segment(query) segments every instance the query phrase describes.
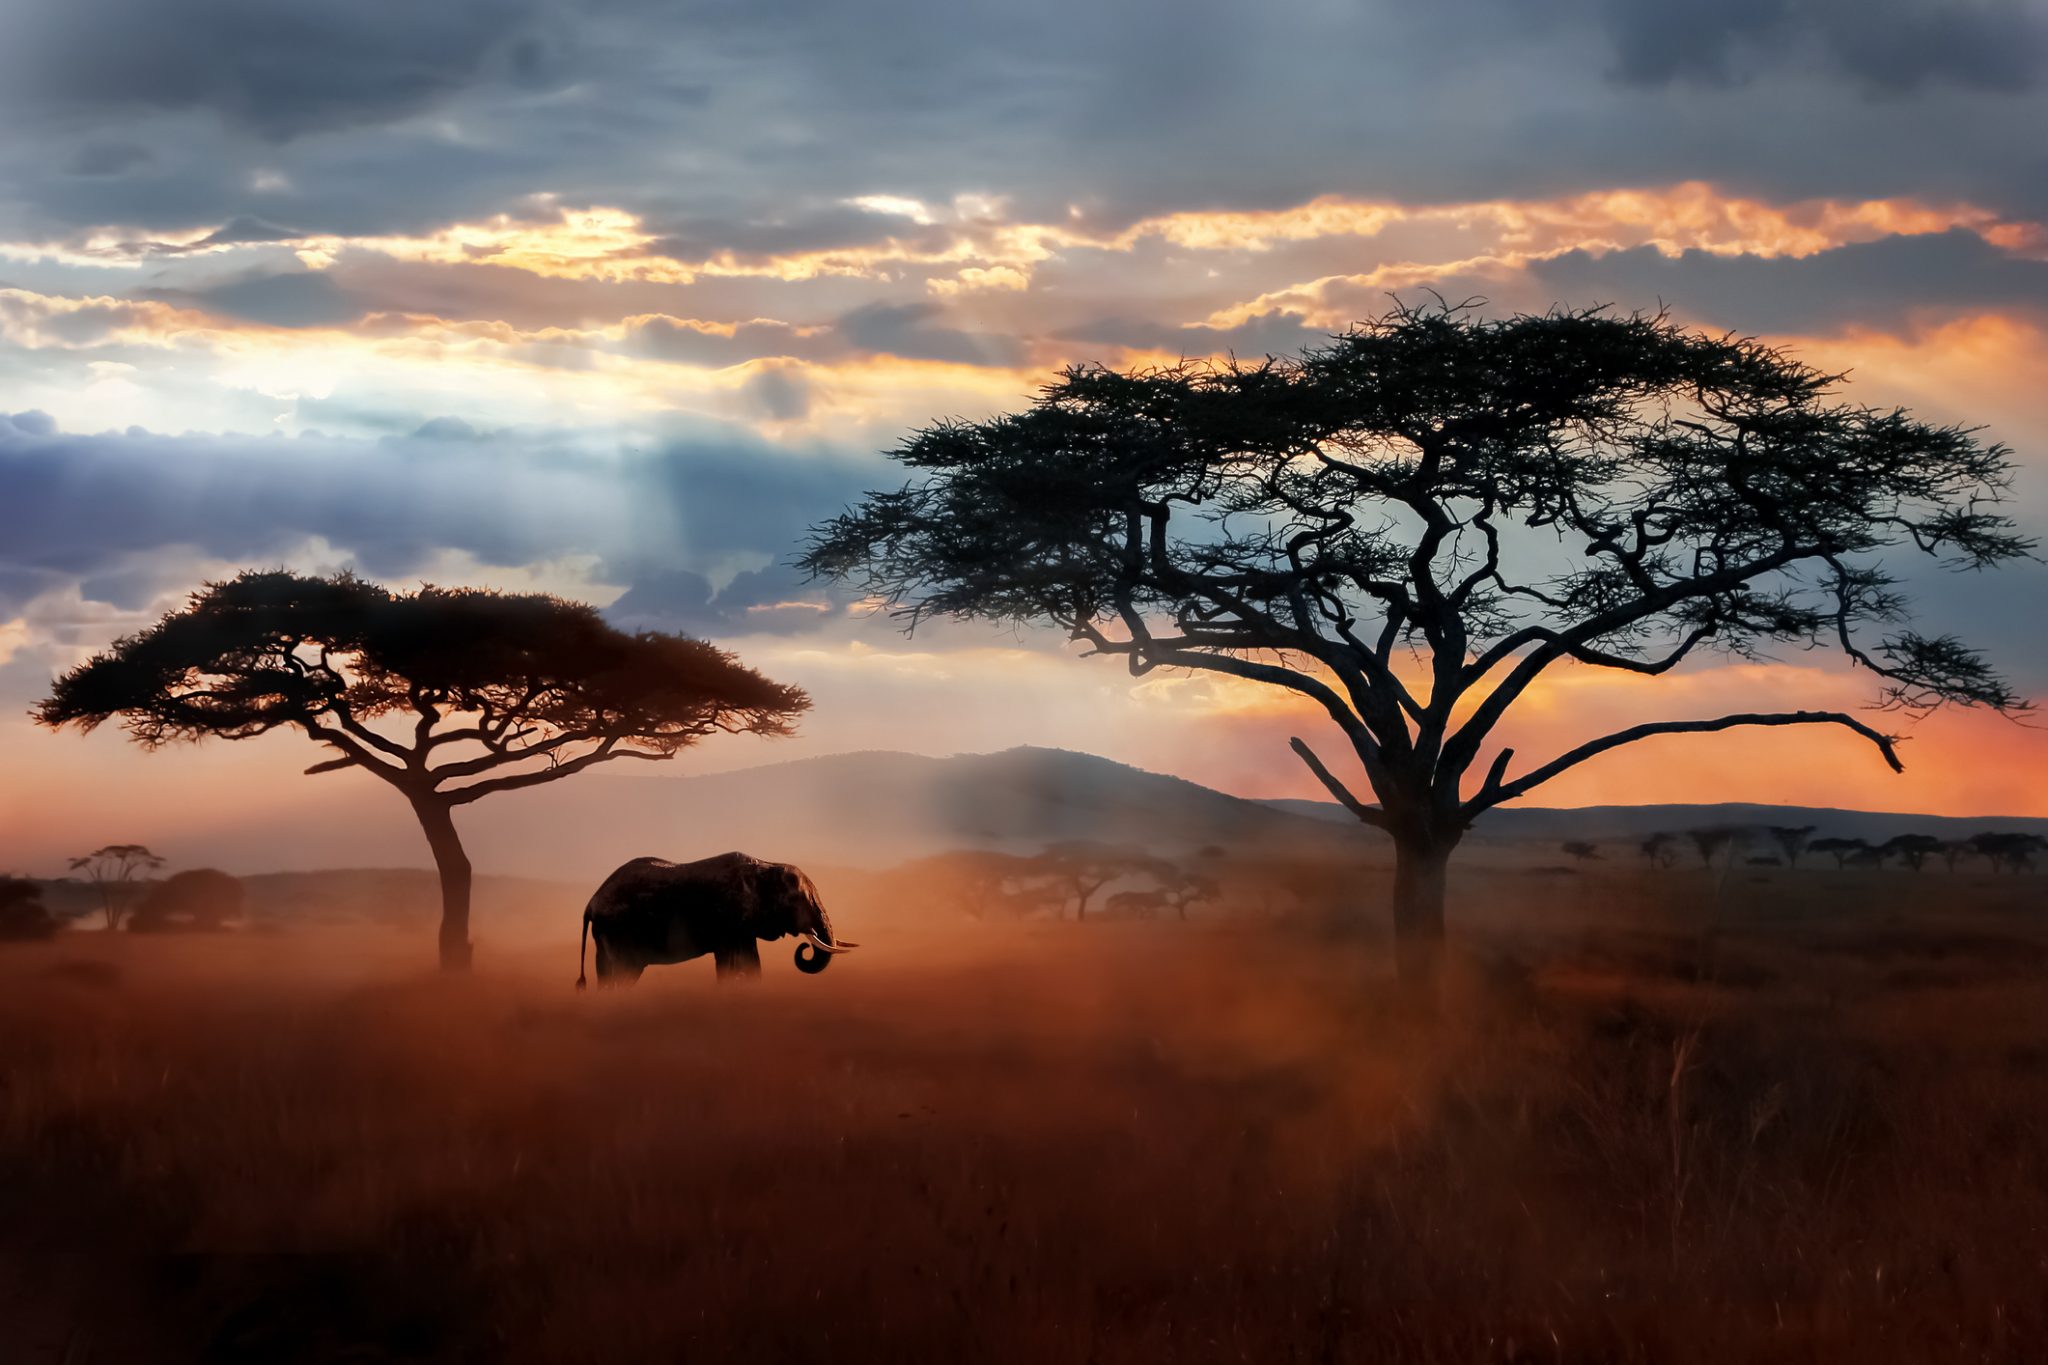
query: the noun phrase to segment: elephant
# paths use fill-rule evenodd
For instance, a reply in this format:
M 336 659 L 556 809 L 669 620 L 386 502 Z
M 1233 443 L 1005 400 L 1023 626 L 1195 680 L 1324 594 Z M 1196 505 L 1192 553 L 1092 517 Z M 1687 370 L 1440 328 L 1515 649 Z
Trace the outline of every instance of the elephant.
M 647 856 L 630 861 L 609 874 L 584 910 L 577 990 L 585 988 L 584 954 L 593 936 L 596 941 L 596 969 L 601 984 L 634 983 L 647 965 L 676 963 L 711 954 L 720 980 L 758 976 L 760 963 L 756 942 L 792 935 L 799 939 L 794 962 L 806 975 L 822 972 L 833 957 L 860 945 L 836 939 L 814 883 L 797 867 L 732 852 L 683 864 Z

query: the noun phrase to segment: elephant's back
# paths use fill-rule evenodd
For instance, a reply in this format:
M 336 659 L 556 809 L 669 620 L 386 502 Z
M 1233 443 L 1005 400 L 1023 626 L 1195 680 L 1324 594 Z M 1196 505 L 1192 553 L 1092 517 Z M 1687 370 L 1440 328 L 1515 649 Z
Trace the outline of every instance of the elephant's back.
M 615 870 L 601 883 L 588 902 L 585 913 L 589 918 L 609 918 L 628 911 L 668 884 L 667 873 L 678 865 L 653 856 L 632 859 Z
M 720 900 L 730 899 L 744 870 L 758 861 L 739 853 L 727 853 L 685 864 L 654 857 L 637 858 L 619 867 L 601 884 L 586 907 L 586 918 L 610 919 L 646 911 L 665 909 L 678 891 L 717 892 Z

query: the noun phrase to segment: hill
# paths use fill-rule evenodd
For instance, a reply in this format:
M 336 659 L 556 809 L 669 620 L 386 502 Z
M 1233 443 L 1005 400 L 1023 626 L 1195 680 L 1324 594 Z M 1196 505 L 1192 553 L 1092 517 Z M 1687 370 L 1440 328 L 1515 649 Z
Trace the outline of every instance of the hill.
M 824 756 L 714 774 L 628 775 L 601 772 L 480 802 L 460 813 L 460 828 L 479 874 L 589 885 L 628 858 L 650 854 L 686 860 L 736 848 L 780 860 L 853 869 L 879 869 L 957 847 L 1029 852 L 1058 841 L 1084 839 L 1138 843 L 1163 856 L 1183 856 L 1210 844 L 1279 857 L 1305 852 L 1388 860 L 1388 843 L 1330 802 L 1250 800 L 1085 753 L 1045 748 L 1019 748 L 997 753 L 930 757 L 881 750 Z M 164 841 L 151 831 L 123 830 L 171 857 L 174 869 L 211 865 L 241 874 L 343 867 L 425 867 L 424 840 L 401 802 L 367 776 L 343 774 L 236 826 Z M 1638 841 L 1651 832 L 1719 825 L 1816 825 L 1820 833 L 1880 840 L 1911 829 L 1954 838 L 1992 827 L 2048 833 L 2048 819 L 1968 819 L 1766 805 L 1658 805 L 1553 809 L 1514 806 L 1488 813 L 1467 845 L 1502 847 L 1526 841 Z M 62 847 L 15 851 L 12 860 L 26 867 L 61 864 Z
M 1141 770 L 1093 755 L 1055 749 L 1019 748 L 997 753 L 936 758 L 882 751 L 834 755 L 704 776 L 586 779 L 573 790 L 577 863 L 611 865 L 642 853 L 688 858 L 737 848 L 780 859 L 876 869 L 956 847 L 1028 852 L 1062 840 L 1085 839 L 1139 843 L 1163 854 L 1188 853 L 1207 845 L 1256 845 L 1273 850 L 1349 848 L 1372 837 L 1367 832 L 1225 794 L 1183 779 Z M 559 843 L 567 821 L 561 803 L 514 797 L 479 806 L 470 840 L 479 865 L 525 870 L 537 841 Z
M 1476 824 L 1471 838 L 1486 841 L 1553 841 L 1567 838 L 1594 841 L 1636 841 L 1658 831 L 1683 831 L 1714 827 L 1815 826 L 1817 836 L 1859 838 L 1876 843 L 1907 832 L 1925 833 L 1946 839 L 1965 837 L 1989 828 L 2048 834 L 2048 819 L 2017 817 L 1945 817 L 1919 814 L 1738 803 L 1591 806 L 1579 808 L 1503 807 L 1489 812 Z M 1307 800 L 1274 800 L 1261 803 L 1290 814 L 1346 825 L 1356 824 L 1353 817 L 1336 803 Z

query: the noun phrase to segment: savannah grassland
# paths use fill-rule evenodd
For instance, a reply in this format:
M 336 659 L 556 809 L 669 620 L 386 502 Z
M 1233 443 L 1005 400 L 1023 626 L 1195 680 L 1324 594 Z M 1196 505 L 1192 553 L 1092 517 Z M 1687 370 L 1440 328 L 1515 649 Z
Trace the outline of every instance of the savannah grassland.
M 186 937 L 80 934 L 0 952 L 0 1361 L 238 1361 L 1909 1361 L 2048 1360 L 2048 905 L 2042 877 L 1801 869 L 1716 874 L 1597 866 L 1574 876 L 1471 867 L 1453 887 L 1458 964 L 1434 1016 L 1390 992 L 1383 944 L 1268 912 L 1190 921 L 964 924 L 821 877 L 856 956 L 805 979 L 773 944 L 758 986 L 716 989 L 707 963 L 653 970 L 635 991 L 572 993 L 576 903 L 497 935 L 486 897 L 475 976 L 448 982 L 431 973 L 430 929 L 356 926 Z

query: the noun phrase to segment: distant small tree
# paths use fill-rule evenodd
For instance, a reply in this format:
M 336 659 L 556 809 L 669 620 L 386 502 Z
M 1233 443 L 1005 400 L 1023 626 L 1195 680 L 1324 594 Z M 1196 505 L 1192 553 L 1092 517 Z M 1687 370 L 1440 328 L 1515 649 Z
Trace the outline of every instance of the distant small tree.
M 107 930 L 117 929 L 142 875 L 160 869 L 166 861 L 141 844 L 114 844 L 69 860 L 68 867 L 92 885 L 101 905 Z
M 1701 858 L 1703 867 L 1711 868 L 1715 857 L 1724 849 L 1730 849 L 1736 839 L 1737 831 L 1729 828 L 1721 827 L 1690 831 L 1687 836 L 1692 842 Z
M 1655 832 L 1639 844 L 1639 850 L 1646 861 L 1657 867 L 1669 867 L 1675 860 L 1679 835 L 1667 832 Z
M 1973 855 L 1976 851 L 1967 839 L 1951 839 L 1943 841 L 1938 851 L 1948 872 L 1955 873 L 1962 858 Z
M 1560 845 L 1561 851 L 1581 863 L 1592 860 L 1599 860 L 1601 855 L 1596 845 L 1585 841 L 1566 841 Z
M 965 912 L 974 919 L 984 919 L 999 914 L 1022 916 L 1038 906 L 1044 898 L 1038 890 L 1041 869 L 1037 859 L 993 850 L 959 849 L 919 859 L 898 870 L 903 881 L 918 888 L 920 894 L 958 895 L 964 902 Z
M 58 921 L 42 902 L 40 885 L 35 881 L 0 874 L 0 941 L 30 941 L 48 939 L 57 933 Z
M 2011 483 L 2010 452 L 1963 427 L 1926 425 L 1898 409 L 1840 402 L 1840 380 L 1753 339 L 1688 331 L 1663 318 L 1574 309 L 1502 318 L 1443 305 L 1398 308 L 1295 357 L 1137 369 L 1071 366 L 1024 411 L 926 426 L 891 454 L 912 476 L 815 529 L 801 564 L 813 575 L 849 582 L 913 628 L 936 617 L 1049 624 L 1140 676 L 1159 669 L 1205 671 L 1293 693 L 1330 718 L 1356 776 L 1347 780 L 1297 737 L 1294 751 L 1346 810 L 1393 841 L 1395 956 L 1405 979 L 1432 982 L 1441 954 L 1448 859 L 1478 817 L 1616 749 L 1660 736 L 1717 734 L 1741 727 L 1834 726 L 1863 738 L 1893 770 L 1903 767 L 1892 738 L 1844 711 L 1769 710 L 1635 723 L 1519 766 L 1503 735 L 1517 704 L 1550 669 L 1575 666 L 1661 677 L 1703 647 L 1748 655 L 1777 646 L 1835 646 L 1881 681 L 1880 704 L 1917 711 L 1951 703 L 2015 710 L 2023 704 L 1977 653 L 1951 634 L 1923 635 L 1904 625 L 1896 560 L 1921 553 L 1965 567 L 1995 568 L 2031 549 L 1997 505 Z
M 1189 905 L 1212 899 L 1219 893 L 1219 885 L 1206 873 L 1191 871 L 1169 860 L 1135 856 L 1125 867 L 1126 873 L 1139 874 L 1152 881 L 1152 886 L 1115 892 L 1104 903 L 1105 911 L 1118 917 L 1147 919 L 1154 918 L 1163 910 L 1172 909 L 1177 920 L 1186 922 Z
M 1834 856 L 1838 869 L 1843 869 L 1854 855 L 1868 849 L 1867 843 L 1860 838 L 1826 837 L 1812 841 L 1807 847 L 1810 851 Z
M 1986 858 L 1994 870 L 2018 873 L 2030 870 L 2036 853 L 2048 850 L 2048 839 L 2034 834 L 2017 832 L 1983 832 L 1973 836 L 1967 841 L 1974 851 Z
M 1215 899 L 1220 892 L 1220 886 L 1214 878 L 1204 872 L 1188 870 L 1171 863 L 1163 863 L 1156 872 L 1162 903 L 1173 910 L 1178 921 L 1186 921 L 1189 906 Z
M 118 716 L 145 749 L 213 737 L 236 740 L 293 728 L 332 753 L 308 774 L 360 768 L 397 790 L 413 809 L 436 861 L 442 893 L 440 963 L 451 970 L 468 966 L 471 866 L 454 824 L 454 810 L 490 795 L 556 781 L 612 759 L 666 760 L 710 733 L 785 735 L 810 702 L 803 692 L 771 681 L 705 642 L 673 634 L 620 632 L 589 606 L 550 596 L 434 588 L 396 594 L 346 573 L 324 578 L 256 571 L 203 587 L 185 607 L 60 677 L 35 713 L 41 724 L 90 730 Z
M 1816 827 L 1810 825 L 1798 827 L 1769 827 L 1768 832 L 1781 851 L 1784 863 L 1787 867 L 1796 868 L 1799 857 L 1806 849 Z
M 1877 848 L 1880 858 L 1896 856 L 1916 874 L 1922 870 L 1927 857 L 1941 848 L 1943 842 L 1935 836 L 1916 833 L 1906 833 L 1891 838 Z
M 1085 920 L 1092 897 L 1105 886 L 1136 872 L 1142 872 L 1156 861 L 1141 849 L 1122 845 L 1076 840 L 1050 845 L 1038 856 L 1036 872 L 1047 883 L 1057 887 L 1073 905 L 1076 920 Z
M 189 931 L 201 932 L 216 931 L 241 917 L 245 895 L 242 881 L 217 869 L 206 868 L 183 871 L 154 884 L 128 919 L 128 931 L 139 933 Z
M 1166 904 L 1165 895 L 1160 889 L 1154 887 L 1120 891 L 1111 895 L 1105 900 L 1103 908 L 1106 917 L 1116 918 L 1153 919 Z

